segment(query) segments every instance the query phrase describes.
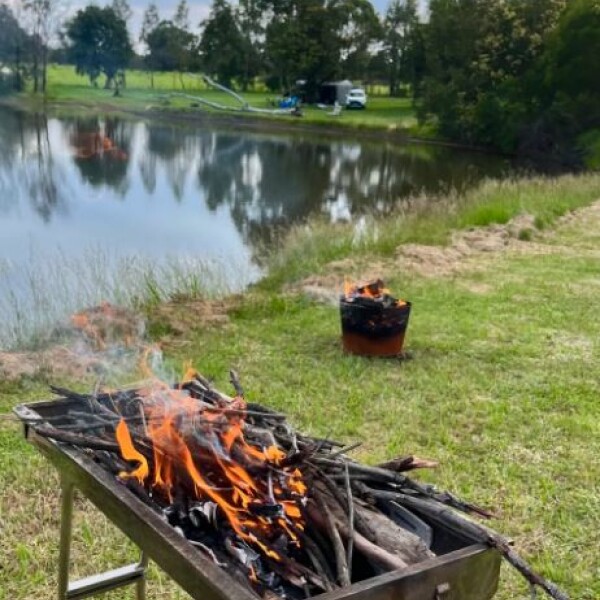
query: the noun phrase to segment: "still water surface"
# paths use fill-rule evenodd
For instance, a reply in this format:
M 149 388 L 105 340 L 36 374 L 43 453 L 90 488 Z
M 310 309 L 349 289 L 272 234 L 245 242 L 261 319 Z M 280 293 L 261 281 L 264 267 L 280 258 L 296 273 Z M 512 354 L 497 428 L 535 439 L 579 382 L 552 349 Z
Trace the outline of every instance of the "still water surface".
M 332 221 L 351 220 L 366 212 L 385 212 L 402 199 L 421 192 L 436 193 L 454 188 L 464 191 L 486 177 L 505 177 L 514 172 L 509 162 L 503 158 L 426 145 L 401 145 L 384 142 L 338 140 L 310 135 L 261 134 L 196 126 L 106 117 L 55 118 L 0 108 L 0 320 L 7 323 L 34 313 L 38 325 L 89 302 L 109 299 L 118 301 L 141 290 L 136 287 L 152 267 L 162 288 L 179 285 L 177 279 L 190 272 L 201 273 L 208 285 L 239 289 L 260 276 L 259 256 L 276 243 L 277 233 L 313 215 L 323 215 Z M 12 333 L 0 327 L 0 342 L 20 333 L 14 323 Z

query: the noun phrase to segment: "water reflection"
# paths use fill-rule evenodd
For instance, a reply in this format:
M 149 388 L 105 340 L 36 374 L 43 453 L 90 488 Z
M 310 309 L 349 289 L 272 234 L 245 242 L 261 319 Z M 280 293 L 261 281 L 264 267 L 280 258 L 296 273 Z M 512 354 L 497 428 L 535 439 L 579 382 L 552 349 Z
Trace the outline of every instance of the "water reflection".
M 0 211 L 4 213 L 17 210 L 21 202 L 26 202 L 33 213 L 47 223 L 54 213 L 66 213 L 67 204 L 64 188 L 61 184 L 61 169 L 56 165 L 48 128 L 48 120 L 44 114 L 34 114 L 26 121 L 22 119 L 5 119 L 0 117 Z
M 174 219 L 172 201 L 202 203 L 213 214 L 225 207 L 244 245 L 262 247 L 271 243 L 273 228 L 295 224 L 312 214 L 325 213 L 333 220 L 349 219 L 368 210 L 385 211 L 404 198 L 423 192 L 436 193 L 452 188 L 463 190 L 484 177 L 499 176 L 507 172 L 509 165 L 502 159 L 430 146 L 378 144 L 213 131 L 198 127 L 139 123 L 113 117 L 89 117 L 58 120 L 3 109 L 0 124 L 0 180 L 3 211 L 11 204 L 27 202 L 43 221 L 49 222 L 54 214 L 65 214 L 69 206 L 81 202 L 88 184 L 106 199 L 133 200 L 143 198 L 159 201 L 165 219 Z M 132 224 L 123 218 L 120 227 L 127 230 Z M 119 211 L 113 204 L 105 210 Z M 79 177 L 71 177 L 75 167 Z

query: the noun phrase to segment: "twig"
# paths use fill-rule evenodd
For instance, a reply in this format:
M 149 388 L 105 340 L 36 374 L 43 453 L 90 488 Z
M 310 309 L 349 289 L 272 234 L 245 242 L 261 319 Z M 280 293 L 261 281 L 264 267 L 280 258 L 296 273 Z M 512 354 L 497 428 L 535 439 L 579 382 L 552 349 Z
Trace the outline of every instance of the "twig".
M 445 527 L 469 538 L 476 542 L 486 544 L 497 549 L 508 562 L 531 584 L 539 587 L 545 591 L 547 595 L 556 600 L 569 600 L 568 596 L 553 583 L 547 580 L 535 571 L 511 548 L 508 540 L 499 534 L 477 523 L 467 520 L 455 512 L 428 499 L 418 498 L 407 494 L 395 493 L 395 500 L 404 505 L 425 515 L 430 519 L 440 523 Z M 367 489 L 366 493 L 379 497 L 389 498 L 388 492 L 382 497 L 380 491 Z
M 345 476 L 346 474 L 346 490 L 348 505 L 348 529 L 349 533 L 347 543 L 347 563 L 350 582 L 352 579 L 352 564 L 353 556 L 354 534 L 354 506 L 349 475 L 349 470 L 346 463 Z
M 335 577 L 331 570 L 329 563 L 325 557 L 319 545 L 310 537 L 305 533 L 301 533 L 301 538 L 303 547 L 318 573 L 322 573 L 330 589 L 330 591 L 337 587 L 335 583 Z M 312 535 L 314 535 L 316 531 L 311 531 Z
M 328 455 L 328 458 L 331 459 L 344 454 L 348 453 L 353 450 L 361 446 L 363 442 L 357 442 L 342 448 Z
M 348 567 L 346 559 L 344 546 L 339 532 L 336 525 L 335 519 L 325 501 L 320 493 L 315 493 L 314 497 L 318 505 L 318 507 L 324 517 L 326 527 L 333 546 L 336 558 L 337 579 L 339 584 L 343 587 L 350 586 L 350 581 Z
M 237 372 L 233 369 L 230 369 L 229 373 L 230 375 L 230 381 L 235 390 L 237 396 L 244 399 L 244 391 L 242 386 L 241 386 Z

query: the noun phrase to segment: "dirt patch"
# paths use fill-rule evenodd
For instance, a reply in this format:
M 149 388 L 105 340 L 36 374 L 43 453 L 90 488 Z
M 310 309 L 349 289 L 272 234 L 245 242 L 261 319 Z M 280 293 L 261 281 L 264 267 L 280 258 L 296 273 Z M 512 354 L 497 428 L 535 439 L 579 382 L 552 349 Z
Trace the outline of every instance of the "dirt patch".
M 323 275 L 309 277 L 289 288 L 292 291 L 301 292 L 318 301 L 332 304 L 336 303 L 341 292 L 345 275 L 357 281 L 381 276 L 385 280 L 392 273 L 416 273 L 425 277 L 442 277 L 454 275 L 467 270 L 472 271 L 482 268 L 481 261 L 475 260 L 486 255 L 501 252 L 508 248 L 528 247 L 532 242 L 524 242 L 536 233 L 534 218 L 530 215 L 519 215 L 504 225 L 495 225 L 455 232 L 448 246 L 434 246 L 418 244 L 404 244 L 398 247 L 393 258 L 371 262 L 361 259 L 350 258 L 330 263 Z M 490 290 L 486 287 L 474 285 L 472 292 L 484 294 Z
M 230 321 L 229 312 L 239 305 L 242 300 L 240 294 L 222 299 L 215 300 L 201 299 L 177 298 L 159 305 L 151 310 L 149 317 L 150 325 L 155 325 L 164 331 L 164 337 L 167 341 L 174 337 L 183 337 L 190 332 L 202 328 L 228 325 Z
M 108 381 L 133 374 L 139 366 L 140 358 L 150 345 L 146 332 L 147 324 L 152 330 L 153 338 L 162 343 L 176 342 L 192 331 L 208 327 L 223 326 L 229 323 L 228 312 L 239 303 L 241 296 L 233 296 L 223 300 L 209 300 L 178 298 L 160 305 L 150 311 L 148 320 L 134 311 L 106 303 L 80 311 L 72 316 L 70 321 L 55 328 L 38 348 L 30 351 L 0 352 L 0 377 L 10 381 L 37 377 L 83 381 L 101 377 Z
M 519 215 L 504 225 L 494 225 L 455 232 L 452 236 L 451 244 L 445 247 L 414 244 L 406 244 L 398 247 L 396 254 L 396 262 L 403 268 L 427 277 L 449 276 L 463 271 L 467 268 L 472 271 L 476 265 L 470 259 L 490 253 L 497 253 L 503 251 L 512 246 L 523 245 L 522 239 L 529 239 L 536 230 L 533 217 L 529 215 Z

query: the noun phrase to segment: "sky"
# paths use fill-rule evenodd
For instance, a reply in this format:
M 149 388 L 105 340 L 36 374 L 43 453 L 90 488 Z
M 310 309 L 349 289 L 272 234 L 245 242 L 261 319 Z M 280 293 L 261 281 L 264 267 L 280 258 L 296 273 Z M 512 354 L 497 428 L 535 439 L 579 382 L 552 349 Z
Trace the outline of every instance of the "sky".
M 133 14 L 128 25 L 129 29 L 132 33 L 134 44 L 138 41 L 143 15 L 151 0 L 128 0 Z M 190 24 L 192 31 L 197 31 L 199 23 L 208 16 L 212 0 L 188 0 L 190 19 Z M 73 14 L 78 10 L 89 4 L 96 4 L 101 5 L 110 4 L 112 0 L 63 0 L 61 13 L 68 16 Z M 173 18 L 179 0 L 155 0 L 159 11 L 160 18 L 167 20 Z M 390 0 L 371 0 L 376 10 L 381 13 L 385 12 Z M 20 0 L 0 0 L 6 2 L 10 6 L 14 6 Z M 422 13 L 427 0 L 418 0 Z
M 190 11 L 190 23 L 192 30 L 196 30 L 199 23 L 207 17 L 212 3 L 211 0 L 188 0 Z M 139 36 L 143 14 L 151 0 L 129 0 L 133 15 L 129 24 L 129 29 L 133 32 L 133 36 L 136 41 Z M 161 19 L 169 19 L 173 17 L 178 0 L 155 0 L 158 7 Z M 374 6 L 378 12 L 384 13 L 389 3 L 389 0 L 371 0 Z M 85 0 L 71 0 L 71 7 L 69 12 L 73 12 L 89 3 Z M 109 0 L 99 2 L 99 4 L 110 4 Z M 419 0 L 419 4 L 424 5 L 425 0 Z

